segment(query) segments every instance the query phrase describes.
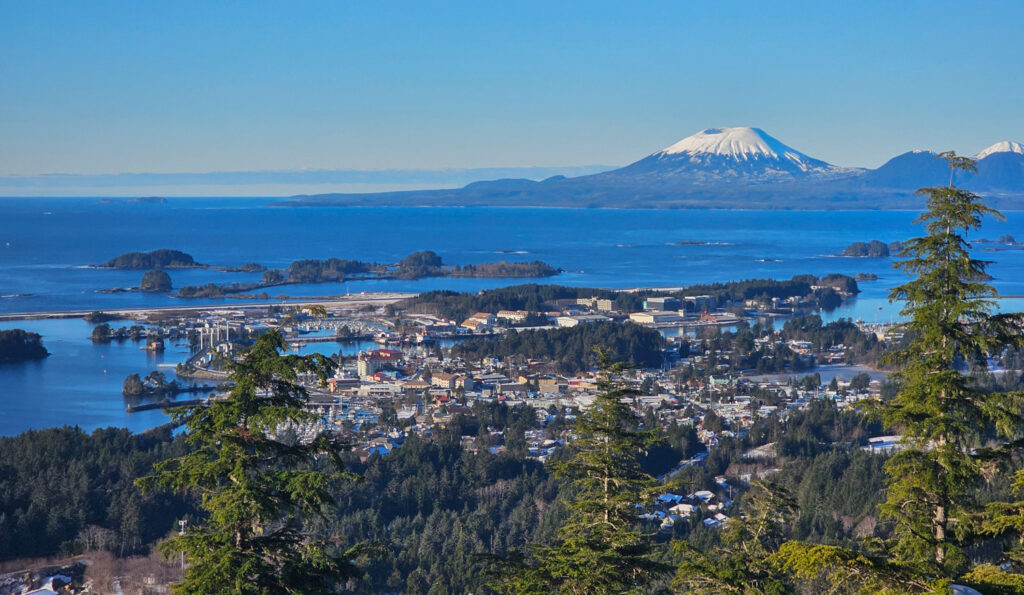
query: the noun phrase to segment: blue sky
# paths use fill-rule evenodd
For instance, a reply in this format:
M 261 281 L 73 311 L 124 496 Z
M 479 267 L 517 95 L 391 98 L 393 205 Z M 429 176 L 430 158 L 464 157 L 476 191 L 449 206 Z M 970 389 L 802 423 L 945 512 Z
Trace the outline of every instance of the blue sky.
M 196 172 L 243 170 L 403 168 L 415 169 L 626 164 L 708 126 L 753 125 L 812 156 L 842 165 L 875 167 L 897 153 L 919 147 L 972 153 L 1002 138 L 1024 141 L 1024 76 L 1021 2 L 579 2 L 65 2 L 0 0 L 0 175 L 49 173 Z

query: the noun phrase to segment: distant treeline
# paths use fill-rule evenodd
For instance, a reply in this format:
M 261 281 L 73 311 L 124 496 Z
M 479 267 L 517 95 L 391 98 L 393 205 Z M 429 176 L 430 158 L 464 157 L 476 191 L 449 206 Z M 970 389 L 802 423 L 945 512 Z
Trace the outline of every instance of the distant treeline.
M 852 295 L 860 292 L 856 280 L 846 275 L 831 274 L 820 278 L 813 275 L 798 275 L 789 280 L 756 279 L 723 283 L 693 285 L 674 292 L 648 290 L 631 292 L 552 285 L 527 284 L 488 290 L 477 293 L 462 293 L 446 290 L 429 291 L 397 304 L 411 313 L 427 313 L 458 321 L 464 320 L 477 311 L 495 313 L 501 310 L 522 310 L 537 312 L 550 308 L 557 309 L 553 303 L 559 300 L 573 300 L 593 297 L 612 300 L 614 309 L 622 311 L 640 311 L 645 298 L 654 295 L 669 295 L 682 299 L 689 296 L 710 295 L 721 305 L 753 299 L 769 301 L 773 298 L 784 299 L 792 297 L 814 296 L 818 305 L 827 309 L 835 308 L 842 300 L 840 293 Z
M 20 361 L 41 359 L 50 355 L 43 345 L 39 334 L 30 332 L 20 329 L 13 329 L 9 330 L 0 330 L 0 362 Z
M 811 341 L 817 350 L 824 350 L 841 345 L 845 346 L 845 352 L 849 357 L 849 363 L 865 363 L 877 366 L 886 346 L 872 333 L 866 333 L 859 329 L 850 318 L 844 318 L 824 324 L 819 315 L 810 315 L 793 318 L 784 323 L 781 336 L 786 340 Z
M 150 472 L 154 462 L 184 453 L 184 440 L 173 440 L 168 429 L 136 435 L 125 429 L 104 429 L 88 434 L 77 428 L 65 427 L 26 432 L 17 436 L 0 438 L 0 560 L 76 553 L 90 549 L 105 549 L 120 555 L 143 552 L 149 543 L 165 535 L 190 508 L 180 497 L 159 493 L 142 495 L 133 483 L 135 479 Z
M 549 303 L 560 300 L 595 297 L 615 300 L 616 308 L 623 309 L 631 303 L 641 304 L 642 299 L 635 299 L 631 294 L 602 289 L 581 288 L 556 285 L 525 284 L 482 291 L 478 293 L 463 293 L 447 290 L 429 291 L 399 303 L 398 306 L 413 313 L 428 313 L 459 321 L 463 320 L 476 312 L 485 312 L 496 313 L 501 310 L 522 310 L 537 312 L 545 309 Z
M 802 297 L 813 293 L 812 286 L 828 287 L 844 293 L 853 294 L 859 293 L 857 282 L 853 277 L 839 274 L 830 274 L 819 278 L 814 275 L 804 274 L 795 276 L 789 280 L 755 279 L 722 283 L 701 284 L 689 286 L 674 294 L 679 297 L 706 295 L 710 295 L 721 300 L 740 302 L 751 299 L 767 300 L 773 298 L 784 299 L 792 297 Z
M 662 365 L 662 349 L 665 343 L 664 338 L 655 330 L 632 323 L 608 322 L 582 323 L 574 327 L 523 331 L 506 333 L 496 338 L 476 338 L 463 341 L 452 347 L 453 355 L 475 360 L 490 356 L 503 358 L 515 355 L 527 359 L 542 359 L 554 361 L 561 370 L 572 374 L 595 366 L 594 347 L 602 347 L 608 349 L 613 360 L 625 362 L 630 366 L 642 368 L 656 368 Z
M 159 249 L 147 253 L 139 252 L 132 252 L 120 255 L 98 266 L 104 268 L 111 268 L 127 270 L 138 270 L 162 268 L 202 268 L 206 266 L 195 261 L 191 255 L 177 250 L 165 249 Z

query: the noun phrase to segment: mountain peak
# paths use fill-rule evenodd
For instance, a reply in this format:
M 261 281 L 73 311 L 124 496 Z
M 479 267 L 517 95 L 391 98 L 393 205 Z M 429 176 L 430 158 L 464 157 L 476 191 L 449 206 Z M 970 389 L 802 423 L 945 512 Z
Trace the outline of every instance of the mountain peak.
M 675 155 L 685 153 L 693 155 L 715 155 L 732 157 L 744 160 L 762 158 L 776 159 L 796 157 L 802 159 L 810 159 L 809 157 L 786 145 L 758 128 L 746 127 L 722 127 L 718 128 L 709 128 L 687 137 L 657 153 L 663 155 Z
M 638 175 L 648 179 L 655 178 L 673 183 L 708 184 L 729 181 L 754 184 L 776 182 L 812 177 L 816 178 L 848 175 L 855 171 L 837 167 L 799 152 L 758 128 L 748 127 L 721 127 L 705 129 L 684 139 L 633 164 L 612 172 L 611 176 Z
M 980 160 L 990 155 L 997 153 L 1013 153 L 1024 154 L 1024 144 L 1018 142 L 1006 140 L 998 142 L 980 151 L 975 157 L 976 160 Z

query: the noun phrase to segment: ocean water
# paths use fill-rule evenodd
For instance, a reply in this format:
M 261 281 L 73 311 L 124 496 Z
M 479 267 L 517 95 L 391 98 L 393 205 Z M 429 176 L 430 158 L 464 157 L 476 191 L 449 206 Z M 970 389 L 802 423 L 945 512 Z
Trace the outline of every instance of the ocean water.
M 290 208 L 270 206 L 271 198 L 169 198 L 165 204 L 136 204 L 92 198 L 0 198 L 0 313 L 231 303 L 236 300 L 183 300 L 164 295 L 133 293 L 97 293 L 98 289 L 136 286 L 143 271 L 118 271 L 88 268 L 126 252 L 170 248 L 185 251 L 204 264 L 231 266 L 252 262 L 283 268 L 296 259 L 334 257 L 391 263 L 416 250 L 434 250 L 450 265 L 512 260 L 542 260 L 566 272 L 547 279 L 438 279 L 373 281 L 282 287 L 267 290 L 271 295 L 320 296 L 376 291 L 477 290 L 527 282 L 615 288 L 676 286 L 754 278 L 788 278 L 796 274 L 875 273 L 880 280 L 861 283 L 862 294 L 827 318 L 842 316 L 882 321 L 897 317 L 898 308 L 886 300 L 889 289 L 906 279 L 892 268 L 892 260 L 835 257 L 853 241 L 896 241 L 920 235 L 915 212 L 884 211 L 602 210 L 526 208 L 405 208 L 371 207 Z M 87 340 L 91 326 L 80 320 L 4 321 L 0 328 L 22 328 L 40 333 L 53 356 L 41 362 L 0 365 L 0 436 L 34 428 L 73 423 L 89 429 L 110 424 L 145 429 L 165 419 L 159 411 L 126 415 L 119 389 L 126 375 L 185 359 L 175 348 L 155 357 L 129 342 L 96 347 Z M 1004 296 L 1024 296 L 1024 249 L 982 250 L 996 246 L 976 243 L 977 256 L 990 260 L 994 284 Z M 259 274 L 227 273 L 207 269 L 170 271 L 174 286 L 255 281 Z M 988 221 L 975 239 L 1014 235 L 1024 240 L 1024 212 L 1010 212 L 1005 222 Z M 1001 306 L 1014 310 L 1024 309 L 1024 299 L 1009 298 Z

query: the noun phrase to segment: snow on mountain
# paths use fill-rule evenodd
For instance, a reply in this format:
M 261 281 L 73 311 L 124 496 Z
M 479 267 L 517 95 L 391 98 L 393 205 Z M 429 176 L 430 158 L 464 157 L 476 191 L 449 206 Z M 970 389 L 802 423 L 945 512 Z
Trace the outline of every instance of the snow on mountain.
M 828 178 L 851 174 L 858 170 L 838 167 L 811 157 L 785 144 L 758 128 L 742 127 L 722 127 L 705 129 L 643 159 L 609 174 L 614 177 L 634 176 L 648 180 L 657 179 L 663 182 L 706 184 L 728 181 L 744 183 L 759 183 L 783 181 L 806 178 Z
M 1006 140 L 998 142 L 980 151 L 975 157 L 976 160 L 980 160 L 993 154 L 1002 153 L 1009 153 L 1024 154 L 1024 144 L 1018 142 Z
M 688 137 L 655 154 L 670 155 L 686 153 L 693 155 L 708 154 L 733 157 L 744 160 L 760 158 L 778 159 L 782 157 L 796 161 L 814 160 L 777 140 L 758 128 L 742 127 L 729 127 L 725 128 L 709 128 Z

